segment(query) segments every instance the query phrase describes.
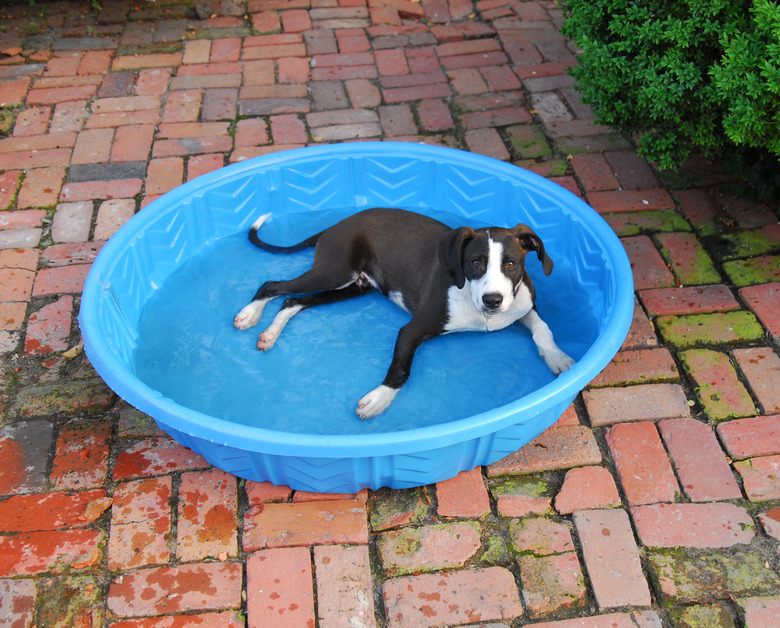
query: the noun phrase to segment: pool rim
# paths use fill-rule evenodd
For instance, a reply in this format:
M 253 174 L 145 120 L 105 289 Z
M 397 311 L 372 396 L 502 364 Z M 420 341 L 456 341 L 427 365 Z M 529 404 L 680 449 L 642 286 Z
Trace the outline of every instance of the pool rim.
M 315 458 L 375 457 L 427 451 L 482 437 L 511 426 L 530 422 L 566 399 L 573 399 L 612 359 L 623 343 L 630 327 L 634 309 L 633 275 L 624 248 L 614 231 L 599 214 L 578 197 L 561 186 L 532 172 L 493 158 L 447 147 L 399 142 L 363 142 L 297 148 L 264 155 L 226 166 L 185 183 L 151 202 L 120 228 L 104 246 L 93 263 L 86 279 L 78 318 L 86 353 L 96 371 L 117 395 L 139 410 L 153 417 L 159 425 L 213 443 L 254 453 Z M 340 435 L 302 434 L 249 426 L 205 414 L 175 402 L 136 378 L 129 366 L 123 363 L 96 330 L 100 327 L 98 310 L 104 289 L 103 276 L 109 275 L 123 249 L 141 236 L 144 229 L 166 214 L 159 210 L 230 179 L 240 178 L 259 168 L 280 167 L 315 158 L 362 157 L 401 157 L 476 167 L 509 179 L 521 178 L 569 209 L 578 219 L 580 226 L 589 230 L 613 265 L 610 280 L 614 302 L 604 327 L 580 361 L 552 382 L 512 402 L 465 418 L 424 427 L 388 432 Z

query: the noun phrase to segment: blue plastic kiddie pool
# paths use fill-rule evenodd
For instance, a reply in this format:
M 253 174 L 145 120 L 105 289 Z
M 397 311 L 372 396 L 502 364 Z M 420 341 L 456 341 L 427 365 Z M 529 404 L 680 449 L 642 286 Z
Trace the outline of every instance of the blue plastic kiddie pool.
M 610 227 L 578 197 L 552 182 L 507 163 L 453 149 L 416 144 L 371 142 L 302 148 L 259 157 L 209 173 L 179 187 L 144 208 L 114 235 L 99 254 L 86 280 L 79 319 L 86 352 L 98 373 L 121 398 L 154 418 L 160 428 L 216 466 L 243 478 L 318 492 L 354 492 L 362 488 L 419 486 L 454 477 L 458 472 L 497 461 L 529 442 L 557 420 L 581 389 L 607 365 L 622 344 L 634 313 L 632 273 L 624 249 Z M 454 227 L 528 224 L 541 236 L 555 268 L 545 277 L 535 256 L 529 255 L 525 264 L 537 290 L 537 309 L 552 330 L 559 346 L 578 361 L 570 370 L 555 378 L 539 357 L 527 331 L 517 324 L 499 332 L 450 334 L 425 341 L 415 356 L 410 379 L 384 414 L 364 421 L 353 413 L 358 399 L 382 382 L 397 333 L 410 316 L 378 293 L 306 310 L 291 320 L 270 352 L 255 349 L 256 338 L 274 316 L 274 302 L 268 306 L 259 325 L 248 332 L 235 329 L 231 321 L 264 280 L 293 278 L 311 266 L 311 251 L 273 256 L 248 242 L 247 230 L 260 215 L 273 212 L 260 231 L 264 241 L 282 245 L 296 243 L 353 213 L 371 207 L 396 207 L 427 214 Z

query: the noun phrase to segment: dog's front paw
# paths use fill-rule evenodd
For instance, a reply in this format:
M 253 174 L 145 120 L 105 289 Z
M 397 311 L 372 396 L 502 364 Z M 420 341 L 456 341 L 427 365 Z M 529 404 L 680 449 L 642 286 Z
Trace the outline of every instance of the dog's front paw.
M 257 348 L 262 351 L 267 351 L 271 349 L 274 345 L 277 339 L 277 335 L 267 330 L 258 336 Z
M 245 330 L 252 327 L 258 323 L 262 315 L 264 304 L 259 301 L 253 301 L 242 309 L 234 318 L 233 325 L 240 330 Z
M 576 361 L 573 359 L 560 349 L 556 348 L 556 350 L 543 354 L 542 357 L 550 370 L 556 375 L 558 375 L 568 370 Z
M 399 390 L 383 385 L 381 385 L 366 395 L 358 402 L 358 406 L 356 410 L 357 415 L 362 419 L 369 419 L 383 412 L 390 404 Z

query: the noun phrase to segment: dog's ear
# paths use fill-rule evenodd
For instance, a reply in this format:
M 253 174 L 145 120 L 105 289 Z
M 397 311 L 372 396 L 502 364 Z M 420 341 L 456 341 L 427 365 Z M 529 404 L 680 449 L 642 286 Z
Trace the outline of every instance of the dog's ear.
M 475 231 L 469 227 L 461 227 L 452 230 L 440 238 L 438 244 L 438 256 L 439 260 L 442 265 L 452 277 L 456 285 L 460 290 L 465 284 L 465 276 L 462 263 L 463 253 L 465 246 L 475 235 Z
M 553 267 L 553 262 L 546 253 L 544 245 L 540 237 L 528 226 L 521 223 L 512 229 L 512 234 L 518 241 L 521 247 L 528 251 L 536 251 L 538 258 L 542 263 L 544 275 L 549 275 Z

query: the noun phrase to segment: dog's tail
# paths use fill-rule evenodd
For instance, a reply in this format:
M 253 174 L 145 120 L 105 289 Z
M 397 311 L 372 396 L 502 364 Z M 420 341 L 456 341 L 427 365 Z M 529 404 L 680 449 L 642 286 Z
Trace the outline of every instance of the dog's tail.
M 315 235 L 310 237 L 303 241 L 291 246 L 279 246 L 270 244 L 263 241 L 258 237 L 257 232 L 271 214 L 267 213 L 259 218 L 251 227 L 248 235 L 251 242 L 256 246 L 264 250 L 275 253 L 291 253 L 315 246 L 320 236 L 321 232 Z

